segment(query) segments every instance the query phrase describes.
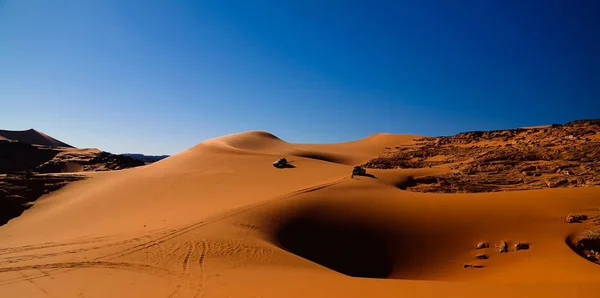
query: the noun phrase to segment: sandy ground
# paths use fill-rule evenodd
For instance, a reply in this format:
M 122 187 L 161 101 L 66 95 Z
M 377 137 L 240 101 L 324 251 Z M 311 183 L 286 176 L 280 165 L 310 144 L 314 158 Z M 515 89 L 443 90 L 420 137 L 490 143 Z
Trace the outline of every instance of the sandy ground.
M 600 188 L 580 188 L 474 194 L 430 194 L 405 191 L 400 189 L 409 178 L 448 171 L 447 167 L 405 170 L 372 170 L 372 177 L 350 177 L 352 167 L 379 155 L 389 147 L 411 142 L 416 136 L 379 134 L 353 142 L 325 145 L 287 143 L 266 132 L 246 132 L 206 141 L 190 149 L 150 165 L 120 171 L 89 173 L 90 179 L 73 183 L 41 199 L 21 216 L 0 227 L 0 297 L 442 297 L 595 297 L 600 280 L 600 266 L 582 258 L 567 246 L 568 239 L 590 227 L 586 224 L 566 224 L 563 218 L 570 213 L 600 214 Z M 270 163 L 285 156 L 294 167 L 282 169 L 274 168 Z M 508 241 L 510 252 L 500 254 L 493 246 L 500 241 Z M 512 246 L 519 241 L 530 243 L 529 250 L 513 251 Z M 475 250 L 480 241 L 490 242 L 491 248 Z M 478 260 L 475 255 L 487 253 L 490 259 Z M 482 265 L 484 268 L 463 268 L 464 264 Z

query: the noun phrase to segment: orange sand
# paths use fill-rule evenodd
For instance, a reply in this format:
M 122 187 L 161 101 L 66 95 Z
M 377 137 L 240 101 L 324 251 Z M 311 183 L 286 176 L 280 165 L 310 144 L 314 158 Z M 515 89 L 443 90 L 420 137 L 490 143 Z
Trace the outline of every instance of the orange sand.
M 400 190 L 411 177 L 449 171 L 446 167 L 404 170 L 367 170 L 376 177 L 350 177 L 352 167 L 385 152 L 385 148 L 410 143 L 416 136 L 379 134 L 353 142 L 324 145 L 287 143 L 266 132 L 255 131 L 231 135 L 206 141 L 188 150 L 147 166 L 120 171 L 89 173 L 90 179 L 74 183 L 41 199 L 21 216 L 0 227 L 0 297 L 417 297 L 595 297 L 600 280 L 600 267 L 584 259 L 571 250 L 565 242 L 568 237 L 586 229 L 584 224 L 565 224 L 563 217 L 574 212 L 597 215 L 600 205 L 600 188 L 579 188 L 479 194 L 426 194 Z M 295 168 L 277 169 L 270 164 L 280 157 L 286 157 Z M 492 246 L 502 240 L 509 242 L 510 253 L 498 253 Z M 530 250 L 512 252 L 512 245 L 518 241 L 531 243 Z M 488 241 L 492 247 L 484 250 L 474 249 L 479 241 Z M 484 268 L 464 269 L 464 263 L 481 264 Z M 484 252 L 491 257 L 487 260 L 476 260 L 475 255 Z

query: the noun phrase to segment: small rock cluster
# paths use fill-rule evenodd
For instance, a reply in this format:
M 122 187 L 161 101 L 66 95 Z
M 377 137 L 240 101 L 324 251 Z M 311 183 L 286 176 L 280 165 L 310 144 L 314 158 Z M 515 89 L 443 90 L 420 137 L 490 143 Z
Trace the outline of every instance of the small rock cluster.
M 598 252 L 592 249 L 586 254 L 586 258 L 594 262 L 599 262 L 600 260 L 600 252 Z
M 482 265 L 466 264 L 464 264 L 463 267 L 466 268 L 484 268 L 484 266 Z
M 518 242 L 514 247 L 514 251 L 525 250 L 529 249 L 529 244 L 527 243 Z
M 495 245 L 496 249 L 497 248 L 500 253 L 504 253 L 508 252 L 508 246 L 507 242 L 503 241 L 500 243 Z
M 494 245 L 496 249 L 497 249 L 499 253 L 508 253 L 508 244 L 506 241 L 502 241 Z M 518 241 L 514 246 L 514 251 L 525 250 L 529 249 L 530 245 L 526 243 Z M 478 250 L 490 248 L 490 244 L 486 242 L 480 242 L 476 245 L 476 249 Z M 489 255 L 485 253 L 480 253 L 475 256 L 476 259 L 481 260 L 485 260 L 489 259 Z M 464 264 L 464 268 L 483 268 L 483 265 Z M 479 265 L 481 267 L 475 267 Z M 600 253 L 599 256 L 600 258 Z
M 489 258 L 487 254 L 478 254 L 477 256 L 476 254 L 476 259 L 487 259 Z
M 485 242 L 480 242 L 479 244 L 478 242 L 476 249 L 482 249 L 489 248 L 489 244 Z
M 594 230 L 590 230 L 583 233 L 576 239 L 576 244 L 579 249 L 590 250 L 600 251 L 600 229 L 596 229 Z
M 572 215 L 568 215 L 565 219 L 567 223 L 579 223 L 584 220 L 587 220 L 587 216 L 582 214 L 574 214 Z
M 581 234 L 576 240 L 576 244 L 577 248 L 581 250 L 584 254 L 588 260 L 592 261 L 597 263 L 600 262 L 600 229 L 595 229 L 593 230 L 589 230 Z

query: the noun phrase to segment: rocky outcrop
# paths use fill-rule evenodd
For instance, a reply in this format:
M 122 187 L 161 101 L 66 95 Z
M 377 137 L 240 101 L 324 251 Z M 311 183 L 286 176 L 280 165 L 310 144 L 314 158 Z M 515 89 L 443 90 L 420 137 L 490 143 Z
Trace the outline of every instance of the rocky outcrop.
M 100 171 L 117 170 L 135 167 L 145 165 L 144 162 L 128 156 L 113 154 L 95 149 L 86 149 L 50 147 L 28 144 L 20 142 L 8 140 L 0 140 L 0 173 L 24 173 L 28 171 L 42 173 L 59 173 L 89 171 Z
M 118 170 L 145 165 L 145 162 L 123 155 L 117 155 L 95 149 L 80 149 L 69 147 L 65 144 L 40 133 L 31 130 L 11 134 L 11 131 L 2 131 L 5 135 L 0 135 L 0 225 L 5 224 L 9 220 L 18 216 L 28 208 L 32 202 L 44 194 L 58 189 L 70 182 L 85 178 L 83 176 L 67 175 L 57 175 L 57 173 Z M 57 144 L 61 146 L 48 146 L 29 143 L 30 142 Z M 13 140 L 18 136 L 22 140 Z M 51 175 L 43 175 L 48 173 L 54 173 Z
M 139 160 L 127 156 L 117 155 L 94 149 L 88 149 L 86 150 L 69 150 L 56 155 L 55 157 L 36 168 L 37 172 L 44 173 L 69 172 L 96 171 L 101 171 L 118 170 L 145 165 L 145 163 Z
M 481 242 L 477 244 L 476 249 L 484 249 L 489 248 L 489 244 L 485 242 Z
M 9 173 L 20 172 L 34 169 L 39 165 L 53 158 L 61 151 L 50 147 L 36 146 L 15 141 L 5 140 L 0 140 L 0 173 Z
M 414 178 L 416 184 L 406 189 L 414 191 L 455 193 L 453 192 L 485 192 L 566 187 L 588 187 L 600 185 L 600 120 L 581 120 L 570 122 L 564 125 L 506 130 L 465 132 L 456 135 L 433 138 L 429 137 L 416 140 L 413 144 L 399 146 L 383 155 L 365 163 L 363 167 L 380 169 L 407 168 L 447 167 L 451 173 L 440 175 Z
M 4 174 L 0 176 L 0 225 L 6 224 L 11 219 L 20 215 L 31 206 L 31 203 L 43 195 L 61 188 L 71 182 L 83 179 L 85 178 L 81 176 L 69 175 L 47 175 L 25 174 L 14 174 L 8 175 Z
M 600 251 L 600 229 L 596 229 L 594 230 L 590 230 L 583 233 L 576 239 L 576 242 L 577 248 L 587 250 L 591 250 Z
M 572 215 L 568 215 L 565 219 L 567 223 L 581 223 L 581 221 L 586 220 L 587 220 L 587 216 L 586 215 L 578 214 L 574 214 Z

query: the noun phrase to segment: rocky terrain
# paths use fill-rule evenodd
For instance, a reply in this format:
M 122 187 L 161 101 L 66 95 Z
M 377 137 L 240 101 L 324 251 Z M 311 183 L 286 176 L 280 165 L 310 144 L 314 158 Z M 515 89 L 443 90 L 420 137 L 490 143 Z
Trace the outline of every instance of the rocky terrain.
M 117 155 L 95 149 L 82 149 L 78 150 L 71 150 L 60 152 L 50 160 L 38 166 L 35 170 L 41 173 L 72 172 L 91 171 L 102 171 L 117 170 L 145 165 L 145 162 L 123 155 Z
M 35 130 L 31 129 L 24 131 L 10 131 L 0 130 L 0 225 L 5 224 L 9 220 L 19 215 L 29 207 L 31 203 L 46 193 L 59 189 L 70 182 L 85 179 L 83 175 L 64 174 L 76 172 L 120 170 L 145 165 L 145 162 L 128 156 L 113 154 L 96 149 L 78 149 Z
M 579 120 L 560 125 L 555 124 L 550 126 L 491 131 L 477 131 L 461 133 L 453 136 L 419 138 L 412 144 L 390 148 L 385 154 L 366 163 L 363 167 L 381 169 L 404 168 L 449 167 L 452 173 L 435 176 L 417 177 L 407 189 L 412 191 L 453 193 L 458 192 L 485 192 L 563 187 L 588 187 L 600 185 L 600 120 Z
M 80 180 L 84 178 L 83 176 L 71 175 L 49 175 L 27 174 L 0 174 L 0 226 L 6 223 L 11 219 L 18 216 L 24 211 L 30 207 L 30 203 L 34 201 L 43 195 L 61 188 L 70 182 Z
M 9 140 L 0 140 L 0 173 L 7 173 L 20 172 L 29 170 L 33 170 L 40 165 L 50 160 L 64 149 L 58 149 L 58 148 L 35 145 Z
M 60 147 L 53 147 L 23 143 L 18 141 L 0 140 L 0 173 L 12 173 L 29 171 L 43 173 L 56 173 L 90 171 L 97 171 L 116 170 L 134 167 L 146 164 L 139 160 L 126 156 L 113 154 L 96 149 L 83 149 Z

